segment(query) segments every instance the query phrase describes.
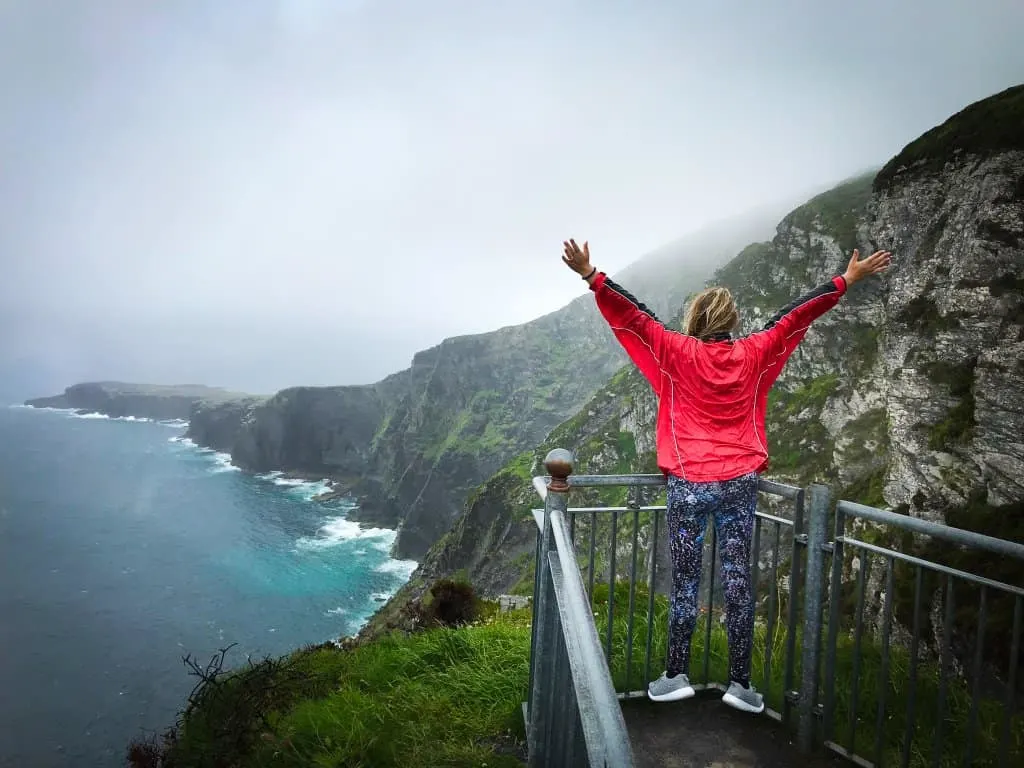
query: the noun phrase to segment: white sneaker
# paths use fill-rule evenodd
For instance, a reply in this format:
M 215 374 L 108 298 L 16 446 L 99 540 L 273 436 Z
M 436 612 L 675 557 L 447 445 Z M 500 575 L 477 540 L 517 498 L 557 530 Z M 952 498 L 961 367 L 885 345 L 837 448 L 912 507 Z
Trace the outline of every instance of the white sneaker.
M 648 687 L 648 696 L 652 701 L 663 702 L 674 701 L 686 699 L 695 695 L 695 690 L 691 685 L 686 674 L 682 674 L 669 678 L 666 671 L 656 680 L 651 682 Z
M 764 709 L 764 705 L 763 696 L 757 692 L 753 685 L 745 688 L 736 682 L 731 682 L 727 691 L 723 696 L 722 701 L 726 704 L 738 710 L 753 713 L 761 713 Z

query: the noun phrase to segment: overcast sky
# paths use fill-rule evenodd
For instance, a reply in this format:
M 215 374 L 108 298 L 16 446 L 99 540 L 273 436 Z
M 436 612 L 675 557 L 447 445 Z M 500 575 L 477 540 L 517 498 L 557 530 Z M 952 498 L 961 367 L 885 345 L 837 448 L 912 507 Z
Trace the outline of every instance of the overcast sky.
M 802 2 L 479 0 L 184 0 L 151 4 L 130 0 L 0 1 L 0 377 L 10 393 L 95 378 L 207 383 L 264 392 L 295 383 L 363 383 L 405 367 L 415 351 L 451 335 L 489 330 L 554 310 L 581 292 L 581 285 L 558 260 L 563 237 L 590 238 L 596 264 L 611 271 L 699 226 L 881 164 L 913 138 L 967 104 L 1024 80 L 1024 4 L 1017 0 Z

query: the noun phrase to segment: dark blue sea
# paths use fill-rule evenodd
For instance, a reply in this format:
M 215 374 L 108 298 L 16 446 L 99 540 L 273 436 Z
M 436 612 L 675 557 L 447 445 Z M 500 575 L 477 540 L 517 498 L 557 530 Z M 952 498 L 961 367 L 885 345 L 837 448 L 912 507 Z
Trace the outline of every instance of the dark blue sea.
M 346 504 L 323 505 L 310 499 L 325 486 L 289 480 L 278 475 L 250 476 L 234 469 L 224 455 L 200 450 L 182 438 L 184 425 L 77 416 L 67 412 L 0 407 L 0 767 L 22 768 L 124 766 L 125 746 L 132 736 L 169 726 L 196 680 L 188 676 L 181 658 L 188 652 L 205 664 L 218 649 L 236 642 L 227 664 L 243 664 L 248 653 L 257 658 L 355 633 L 374 610 L 408 578 L 414 563 L 391 560 L 387 554 L 394 532 L 361 528 L 346 518 Z

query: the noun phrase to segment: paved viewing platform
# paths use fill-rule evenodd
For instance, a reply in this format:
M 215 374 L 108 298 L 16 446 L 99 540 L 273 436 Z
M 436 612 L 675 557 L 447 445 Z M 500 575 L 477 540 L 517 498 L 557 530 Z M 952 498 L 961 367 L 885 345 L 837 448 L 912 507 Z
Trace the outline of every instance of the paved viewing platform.
M 639 697 L 622 701 L 622 708 L 628 733 L 633 749 L 637 768 L 789 768 L 795 766 L 802 768 L 848 768 L 851 763 L 836 755 L 803 755 L 799 753 L 792 734 L 782 724 L 765 714 L 754 715 L 737 711 L 721 702 L 721 690 L 704 690 L 691 699 L 677 702 L 658 703 Z

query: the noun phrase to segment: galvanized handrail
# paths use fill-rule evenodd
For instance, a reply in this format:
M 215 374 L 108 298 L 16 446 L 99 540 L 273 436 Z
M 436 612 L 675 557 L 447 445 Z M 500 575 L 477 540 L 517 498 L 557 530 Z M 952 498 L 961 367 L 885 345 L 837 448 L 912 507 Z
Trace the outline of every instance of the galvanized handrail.
M 938 766 L 942 758 L 953 662 L 954 584 L 970 583 L 980 590 L 976 621 L 964 670 L 970 667 L 971 702 L 962 765 L 971 765 L 978 754 L 979 705 L 989 606 L 999 594 L 1012 603 L 1009 660 L 999 681 L 1005 685 L 1005 701 L 1000 714 L 998 766 L 1008 766 L 1021 755 L 1010 753 L 1011 719 L 1015 717 L 1018 670 L 1024 626 L 1024 588 L 848 535 L 846 525 L 853 517 L 884 527 L 883 531 L 908 532 L 1024 562 L 1024 545 L 844 500 L 832 504 L 828 488 L 816 484 L 802 489 L 761 479 L 758 491 L 795 502 L 793 519 L 758 510 L 754 528 L 752 586 L 757 595 L 763 524 L 774 526 L 767 605 L 767 637 L 772 638 L 781 623 L 785 625 L 781 712 L 767 711 L 772 717 L 795 726 L 801 752 L 823 748 L 867 767 L 883 764 L 883 740 L 890 712 L 886 692 L 890 681 L 897 566 L 914 570 L 913 627 L 909 642 L 909 694 L 899 764 L 908 766 L 911 754 L 929 750 L 916 742 L 919 661 L 924 650 L 924 572 L 943 580 L 935 598 L 942 622 L 934 640 L 939 666 L 936 723 L 931 745 L 931 762 Z M 568 507 L 567 493 L 573 488 L 654 488 L 666 484 L 663 475 L 571 475 L 571 453 L 553 450 L 546 463 L 549 475 L 532 480 L 546 507 L 534 511 L 538 532 L 528 723 L 531 765 L 633 765 L 627 734 L 616 700 L 646 693 L 630 689 L 641 512 L 652 516 L 647 529 L 648 623 L 655 614 L 658 532 L 667 507 L 663 504 L 640 505 L 635 497 L 617 507 Z M 882 639 L 877 701 L 870 704 L 875 726 L 867 742 L 856 739 L 867 592 L 872 557 L 886 566 L 875 588 L 881 592 L 874 628 Z M 630 574 L 625 666 L 627 691 L 616 692 L 609 671 L 619 565 L 615 560 L 621 516 L 633 515 L 632 562 L 623 563 Z M 611 546 L 608 552 L 608 635 L 599 639 L 592 606 L 595 582 L 595 541 L 598 518 L 610 522 Z M 848 732 L 842 739 L 836 734 L 837 654 L 840 636 L 853 636 L 852 679 L 843 684 Z M 786 617 L 779 612 L 781 530 L 792 548 Z M 705 650 L 710 644 L 714 589 L 716 542 L 713 528 L 710 538 L 710 572 L 706 592 Z M 585 580 L 576 556 L 587 557 L 586 543 L 575 541 L 577 520 L 590 520 L 589 563 Z M 648 631 L 642 683 L 651 678 L 653 633 Z M 772 644 L 766 642 L 763 669 L 766 694 L 772 675 Z M 857 609 L 851 618 L 843 608 L 852 579 L 855 583 Z M 708 679 L 708 656 L 705 652 L 703 688 L 723 688 Z M 827 516 L 835 509 L 834 537 L 829 542 Z
M 587 766 L 615 768 L 632 768 L 635 759 L 608 666 L 603 662 L 601 646 L 576 560 L 566 516 L 568 485 L 565 481 L 572 471 L 572 456 L 567 450 L 553 450 L 544 462 L 552 477 L 541 493 L 546 501 L 538 537 L 530 673 L 530 697 L 526 713 L 529 766 Z

